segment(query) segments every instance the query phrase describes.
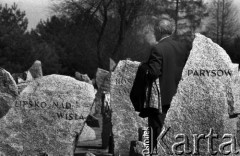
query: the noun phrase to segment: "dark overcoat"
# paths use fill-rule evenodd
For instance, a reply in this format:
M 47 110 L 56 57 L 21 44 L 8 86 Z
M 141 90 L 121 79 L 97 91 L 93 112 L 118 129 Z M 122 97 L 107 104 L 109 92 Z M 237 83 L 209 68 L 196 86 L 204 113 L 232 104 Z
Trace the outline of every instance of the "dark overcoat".
M 150 69 L 150 73 L 153 78 L 158 78 L 159 76 L 160 81 L 161 99 L 161 103 L 163 107 L 169 105 L 170 105 L 172 98 L 175 94 L 177 89 L 178 84 L 181 78 L 182 72 L 186 62 L 189 55 L 190 50 L 187 45 L 186 43 L 177 41 L 172 39 L 172 37 L 168 37 L 162 40 L 152 48 L 148 63 Z

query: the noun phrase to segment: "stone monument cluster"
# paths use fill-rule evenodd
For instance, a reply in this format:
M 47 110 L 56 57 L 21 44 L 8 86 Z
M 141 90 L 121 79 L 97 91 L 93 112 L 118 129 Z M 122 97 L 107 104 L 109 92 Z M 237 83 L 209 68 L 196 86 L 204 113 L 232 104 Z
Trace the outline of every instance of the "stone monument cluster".
M 0 71 L 0 155 L 11 156 L 73 156 L 75 152 L 78 143 L 96 139 L 96 133 L 92 127 L 101 127 L 101 138 L 102 148 L 108 150 L 108 153 L 117 156 L 143 156 L 149 154 L 146 146 L 149 142 L 145 142 L 146 137 L 141 129 L 147 129 L 147 118 L 140 118 L 137 112 L 135 112 L 129 96 L 135 77 L 140 62 L 128 60 L 122 60 L 110 72 L 99 68 L 96 73 L 96 77 L 92 80 L 85 74 L 75 72 L 75 78 L 56 74 L 43 76 L 43 74 L 40 61 L 36 61 L 30 69 L 24 73 L 12 74 L 1 68 Z M 178 86 L 177 92 L 173 98 L 163 126 L 162 132 L 158 138 L 158 146 L 157 151 L 159 156 L 180 155 L 197 155 L 201 156 L 210 155 L 240 155 L 240 121 L 238 115 L 240 112 L 240 77 L 237 64 L 233 64 L 226 52 L 219 46 L 201 34 L 196 34 L 192 49 L 189 57 L 183 70 L 182 78 Z M 95 155 L 89 152 L 85 155 Z M 101 118 L 97 118 L 100 114 Z

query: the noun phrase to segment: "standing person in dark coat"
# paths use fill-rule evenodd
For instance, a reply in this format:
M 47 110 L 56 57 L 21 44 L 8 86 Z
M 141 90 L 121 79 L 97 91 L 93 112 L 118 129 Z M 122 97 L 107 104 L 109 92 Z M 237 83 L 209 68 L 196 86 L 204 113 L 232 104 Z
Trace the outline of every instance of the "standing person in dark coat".
M 174 32 L 174 21 L 169 18 L 161 18 L 155 25 L 154 30 L 155 36 L 158 43 L 152 48 L 150 56 L 148 62 L 149 69 L 149 73 L 151 78 L 155 79 L 159 77 L 160 83 L 161 96 L 162 112 L 164 113 L 155 113 L 149 114 L 149 125 L 153 131 L 153 147 L 156 148 L 157 142 L 157 138 L 161 131 L 165 117 L 170 105 L 172 98 L 176 92 L 178 84 L 181 78 L 182 72 L 188 57 L 190 49 L 182 42 L 177 41 L 173 39 L 172 35 Z

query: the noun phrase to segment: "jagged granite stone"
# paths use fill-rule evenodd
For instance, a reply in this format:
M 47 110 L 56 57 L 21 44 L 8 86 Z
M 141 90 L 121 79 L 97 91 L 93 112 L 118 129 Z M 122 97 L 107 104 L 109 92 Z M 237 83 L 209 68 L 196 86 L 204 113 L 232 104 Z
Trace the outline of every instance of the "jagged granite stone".
M 240 74 L 239 72 L 233 76 L 232 87 L 234 101 L 234 105 L 233 109 L 235 114 L 236 117 L 237 115 L 239 119 L 240 109 Z M 237 125 L 237 141 L 240 146 L 240 120 L 238 120 Z
M 109 70 L 112 71 L 114 70 L 117 64 L 111 57 L 109 60 L 109 65 L 110 63 L 109 68 Z
M 104 78 L 109 74 L 109 72 L 103 69 L 99 68 L 98 67 L 96 74 L 96 83 L 98 88 L 100 88 L 100 87 L 103 83 L 104 82 Z
M 10 73 L 5 70 L 1 68 L 0 69 L 0 119 L 6 115 L 11 107 L 11 103 L 14 102 L 14 101 L 18 95 L 18 89 L 16 83 Z
M 42 68 L 41 61 L 37 60 L 36 60 L 30 68 L 29 71 L 30 72 L 32 77 L 35 79 L 43 76 Z
M 137 112 L 135 112 L 134 108 L 130 100 L 130 93 L 135 77 L 138 67 L 140 63 L 138 62 L 133 62 L 129 60 L 123 60 L 125 61 L 120 61 L 115 69 L 111 74 L 110 93 L 110 97 L 111 101 L 110 103 L 112 111 L 112 123 L 113 127 L 112 129 L 113 133 L 114 145 L 114 153 L 117 155 L 121 155 L 125 156 L 129 155 L 131 141 L 138 140 L 138 131 L 139 127 L 145 127 L 148 121 L 139 117 Z
M 34 79 L 30 71 L 26 71 L 25 74 L 26 72 L 26 80 L 24 81 L 30 81 L 34 80 Z
M 78 72 L 75 72 L 75 78 L 80 81 L 86 82 L 90 84 L 92 84 L 92 82 L 88 76 L 87 74 L 82 74 Z
M 19 95 L 28 85 L 30 82 L 25 82 L 17 84 L 18 90 Z
M 77 141 L 81 142 L 85 141 L 94 140 L 96 139 L 96 134 L 94 130 L 92 128 L 85 124 L 85 125 L 79 137 L 79 140 Z
M 76 137 L 81 131 L 84 125 L 86 118 L 89 114 L 94 98 L 94 89 L 92 85 L 78 81 L 71 77 L 58 75 L 49 75 L 37 79 L 29 83 L 27 87 L 23 89 L 16 101 L 8 104 L 12 107 L 5 116 L 0 119 L 0 153 L 6 155 L 15 155 L 26 156 L 24 155 L 39 156 L 45 154 L 52 156 L 73 156 L 76 141 Z
M 240 72 L 236 73 L 238 74 L 233 75 L 233 79 L 231 87 L 232 87 L 234 100 L 234 113 L 239 114 L 240 114 Z
M 222 145 L 232 138 L 233 142 L 236 142 L 237 128 L 237 124 L 238 118 L 229 118 L 234 113 L 233 104 L 233 95 L 231 86 L 232 76 L 230 76 L 237 72 L 235 66 L 231 61 L 226 52 L 218 45 L 212 42 L 212 40 L 200 34 L 196 34 L 190 54 L 182 73 L 182 78 L 178 86 L 177 92 L 173 98 L 171 104 L 171 106 L 166 116 L 162 133 L 158 136 L 158 155 L 162 156 L 177 155 L 195 155 L 204 156 L 214 154 L 219 156 L 228 151 L 230 147 L 229 145 L 224 146 Z M 238 143 L 233 143 L 235 148 L 239 148 Z M 225 133 L 226 138 L 222 139 Z M 218 134 L 218 138 L 214 137 Z M 232 152 L 233 155 L 234 150 Z

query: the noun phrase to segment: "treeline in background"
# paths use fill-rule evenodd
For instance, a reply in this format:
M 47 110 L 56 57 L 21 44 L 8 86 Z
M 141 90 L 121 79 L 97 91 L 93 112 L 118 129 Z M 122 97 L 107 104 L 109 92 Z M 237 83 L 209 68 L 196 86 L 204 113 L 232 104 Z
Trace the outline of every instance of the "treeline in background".
M 27 70 L 36 59 L 42 62 L 44 76 L 53 73 L 73 76 L 76 71 L 94 77 L 97 67 L 109 70 L 109 58 L 111 58 L 116 62 L 122 59 L 128 58 L 138 61 L 145 61 L 148 57 L 152 45 L 156 43 L 153 33 L 153 27 L 154 23 L 159 16 L 164 16 L 174 18 L 176 29 L 174 36 L 182 40 L 188 41 L 190 44 L 194 33 L 199 32 L 207 36 L 224 48 L 235 63 L 240 63 L 240 50 L 239 21 L 240 17 L 231 0 L 212 0 L 206 3 L 202 0 L 60 0 L 62 1 L 53 0 L 51 8 L 52 16 L 45 21 L 40 21 L 36 28 L 27 32 L 28 21 L 24 11 L 20 10 L 16 4 L 9 6 L 5 4 L 0 4 L 0 67 L 4 68 L 12 73 L 20 73 Z

